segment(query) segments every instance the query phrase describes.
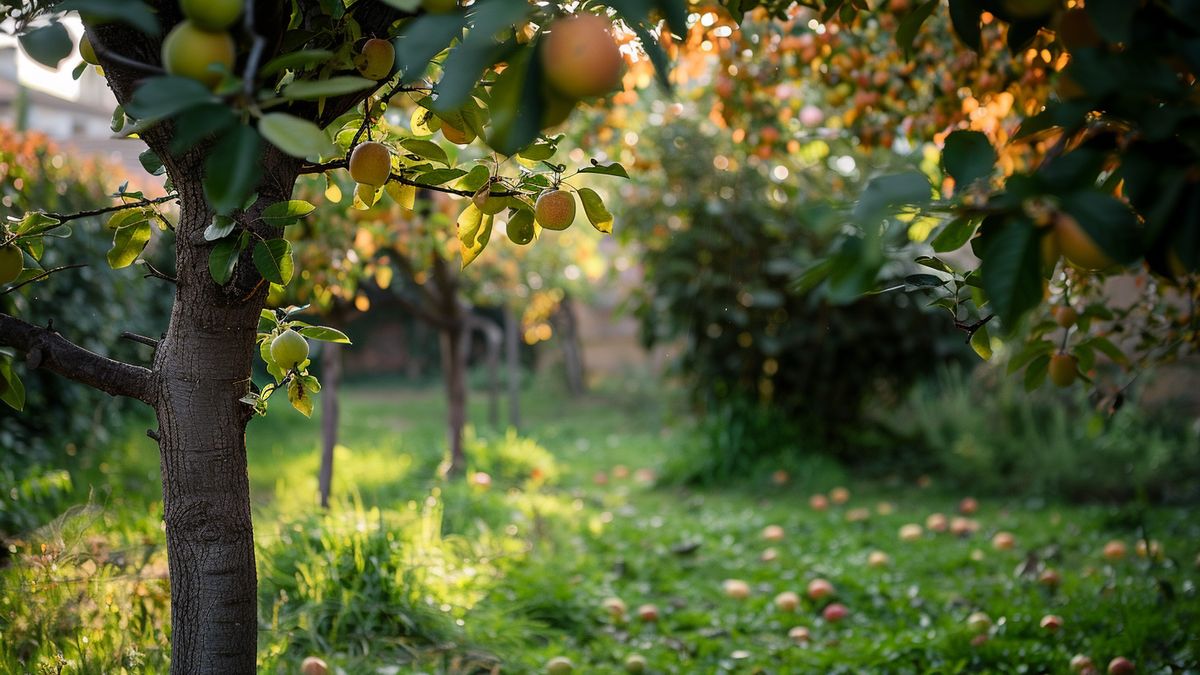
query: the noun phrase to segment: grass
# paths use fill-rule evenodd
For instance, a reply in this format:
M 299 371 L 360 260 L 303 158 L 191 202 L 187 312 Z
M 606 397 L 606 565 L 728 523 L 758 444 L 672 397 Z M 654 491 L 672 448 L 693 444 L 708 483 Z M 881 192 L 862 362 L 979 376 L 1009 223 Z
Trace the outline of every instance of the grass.
M 622 661 L 633 652 L 646 656 L 652 673 L 1065 672 L 1072 654 L 1087 654 L 1101 667 L 1118 654 L 1135 660 L 1140 672 L 1195 671 L 1200 665 L 1197 551 L 1200 547 L 1200 523 L 1189 508 L 1073 506 L 1026 499 L 982 500 L 976 533 L 961 537 L 926 531 L 917 541 L 901 542 L 897 530 L 939 512 L 952 517 L 962 495 L 897 483 L 858 482 L 824 460 L 791 460 L 785 485 L 765 475 L 730 476 L 724 489 L 656 487 L 646 479 L 696 443 L 689 420 L 672 417 L 657 390 L 608 390 L 576 402 L 544 384 L 526 395 L 524 435 L 479 428 L 470 448 L 473 465 L 494 477 L 490 487 L 434 479 L 444 444 L 440 393 L 371 382 L 346 391 L 334 484 L 336 505 L 326 514 L 314 507 L 320 425 L 281 407 L 250 427 L 250 469 L 260 568 L 260 672 L 292 673 L 306 654 L 319 654 L 344 673 L 541 672 L 548 658 L 565 655 L 586 673 L 623 672 Z M 0 571 L 0 669 L 9 672 L 162 672 L 166 666 L 167 599 L 157 462 L 152 446 L 136 426 L 103 454 L 73 459 L 71 499 L 80 505 L 13 545 L 11 562 Z M 837 596 L 784 612 L 772 603 L 780 591 L 803 591 L 818 576 L 833 582 Z M 809 507 L 809 496 L 848 485 L 850 502 L 820 512 Z M 1126 542 L 1130 554 L 1120 562 L 1103 559 L 1101 549 L 1111 538 Z M 1161 543 L 1161 559 L 1135 555 L 1135 543 L 1142 534 Z M 722 593 L 725 579 L 744 579 L 752 592 L 741 601 Z M 986 612 L 992 623 L 982 640 L 966 625 L 967 615 Z M 829 601 L 845 604 L 850 616 L 835 624 L 820 613 Z M 601 606 L 610 596 L 622 599 L 630 612 L 618 619 Z M 1053 635 L 1038 626 L 1044 614 L 1061 615 L 1065 626 Z M 990 541 L 1000 530 L 1015 534 L 1016 547 L 998 551 Z M 633 610 L 650 602 L 660 610 L 658 622 L 641 622 Z M 887 567 L 868 567 L 866 557 L 876 549 L 891 556 Z M 1048 566 L 1063 579 L 1054 589 L 1036 581 Z M 783 540 L 767 542 L 761 534 L 770 523 L 783 527 Z M 809 629 L 810 641 L 797 645 L 787 634 L 796 625 Z M 485 420 L 484 401 L 475 396 L 471 418 Z

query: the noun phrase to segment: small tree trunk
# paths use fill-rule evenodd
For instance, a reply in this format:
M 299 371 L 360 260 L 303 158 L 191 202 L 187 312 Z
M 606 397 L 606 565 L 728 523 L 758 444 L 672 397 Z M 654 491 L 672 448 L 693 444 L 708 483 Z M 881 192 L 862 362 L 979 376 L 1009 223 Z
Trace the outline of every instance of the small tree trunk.
M 267 288 L 266 284 L 251 285 L 252 291 L 229 292 L 213 283 L 205 263 L 209 247 L 200 234 L 212 219 L 200 183 L 200 172 L 176 171 L 173 176 L 182 202 L 176 244 L 179 275 L 169 329 L 157 349 L 153 368 L 159 391 L 157 403 L 165 524 L 171 592 L 172 674 L 253 674 L 256 665 L 257 609 L 256 576 L 245 436 L 252 410 L 239 400 L 249 392 L 252 361 L 255 357 L 257 327 Z M 288 189 L 264 189 L 256 209 L 290 195 L 290 181 L 284 176 Z M 253 274 L 248 254 L 239 263 L 240 274 Z
M 446 472 L 449 477 L 462 474 L 466 467 L 463 443 L 463 432 L 466 421 L 467 391 L 466 374 L 466 364 L 464 356 L 466 331 L 460 320 L 440 330 L 439 336 L 441 348 L 443 375 L 447 394 L 448 412 L 448 435 L 450 454 Z
M 504 313 L 505 353 L 509 411 L 509 425 L 518 431 L 521 425 L 520 414 L 520 373 L 519 350 L 520 331 L 519 322 L 511 309 L 506 307 Z
M 572 298 L 567 294 L 563 299 L 556 314 L 560 342 L 563 354 L 565 371 L 569 393 L 573 396 L 580 396 L 586 393 L 586 372 L 578 328 L 578 323 Z
M 488 385 L 488 418 L 490 426 L 498 429 L 500 425 L 500 409 L 501 387 L 499 376 L 499 363 L 503 340 L 503 334 L 502 329 L 489 319 L 473 314 L 470 318 L 472 323 L 483 334 L 486 344 L 485 363 Z
M 320 504 L 322 508 L 328 508 L 331 489 L 335 448 L 338 437 L 340 384 L 342 375 L 342 345 L 335 343 L 323 343 L 322 348 L 321 392 L 322 406 L 322 450 L 319 474 L 319 486 Z

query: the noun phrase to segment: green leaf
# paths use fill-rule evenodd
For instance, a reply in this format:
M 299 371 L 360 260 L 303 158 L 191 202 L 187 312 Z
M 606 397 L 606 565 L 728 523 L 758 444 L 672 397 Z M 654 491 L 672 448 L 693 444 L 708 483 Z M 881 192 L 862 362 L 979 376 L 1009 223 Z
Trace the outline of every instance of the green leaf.
M 578 190 L 579 195 L 588 219 L 596 230 L 606 234 L 611 234 L 613 226 L 613 217 L 606 207 L 600 195 L 593 190 L 585 187 Z
M 36 28 L 19 36 L 19 42 L 23 50 L 36 61 L 52 69 L 57 69 L 60 61 L 70 55 L 75 47 L 70 34 L 63 24 L 55 21 L 47 25 Z
M 426 172 L 416 177 L 416 181 L 428 185 L 434 186 L 441 185 L 465 176 L 468 173 L 458 168 L 442 168 Z
M 260 311 L 260 319 L 258 327 L 258 331 L 261 339 L 263 333 L 269 333 L 279 326 L 279 320 L 274 310 L 265 308 Z
M 153 150 L 146 149 L 138 155 L 139 162 L 146 171 L 152 175 L 157 176 L 165 174 L 166 170 L 161 160 Z
M 863 225 L 872 225 L 888 215 L 897 207 L 903 205 L 921 205 L 930 201 L 932 188 L 927 177 L 916 170 L 902 173 L 880 176 L 872 179 L 867 185 L 853 211 L 855 221 Z
M 401 140 L 399 144 L 410 152 L 420 157 L 449 166 L 449 162 L 447 154 L 438 144 L 431 141 L 413 138 L 406 138 Z
M 109 219 L 106 225 L 108 229 L 114 230 L 134 224 L 138 222 L 148 220 L 152 215 L 145 210 L 146 209 L 131 209 L 115 212 Z
M 488 183 L 491 176 L 491 172 L 487 166 L 481 165 L 476 165 L 459 180 L 457 186 L 460 189 L 475 192 L 481 189 L 484 185 Z
M 88 17 L 89 23 L 98 24 L 109 22 L 122 22 L 130 25 L 150 36 L 158 35 L 160 31 L 158 22 L 153 11 L 147 4 L 138 0 L 67 0 L 57 5 L 56 9 L 60 11 L 76 11 Z
M 211 277 L 219 285 L 223 285 L 229 281 L 237 262 L 240 250 L 238 237 L 231 237 L 220 241 L 210 250 L 209 261 L 209 269 Z
M 23 410 L 25 399 L 25 390 L 21 380 L 13 370 L 11 361 L 0 357 L 0 385 L 0 400 L 17 411 Z
M 215 215 L 212 221 L 206 228 L 204 232 L 204 239 L 207 241 L 216 241 L 222 239 L 233 231 L 236 226 L 236 220 L 227 216 Z
M 518 154 L 522 158 L 531 161 L 541 161 L 550 159 L 556 153 L 556 145 L 549 143 L 535 143 L 524 149 Z
M 461 245 L 462 267 L 469 265 L 484 249 L 489 241 L 493 222 L 493 217 L 484 214 L 471 202 L 460 215 L 457 221 L 457 235 Z
M 960 40 L 969 48 L 977 52 L 981 51 L 981 17 L 983 9 L 979 4 L 979 0 L 949 0 L 949 10 L 953 28 Z
M 149 221 L 142 221 L 137 223 L 118 228 L 114 236 L 113 247 L 107 252 L 107 261 L 112 269 L 121 269 L 133 263 L 145 248 L 151 236 L 152 229 Z
M 283 88 L 281 95 L 285 98 L 291 100 L 312 100 L 354 93 L 377 86 L 377 82 L 366 78 L 355 76 L 338 76 L 327 79 L 311 81 L 307 80 L 295 81 Z
M 1056 346 L 1053 342 L 1046 340 L 1037 340 L 1027 344 L 1015 355 L 1010 360 L 1008 366 L 1008 373 L 1013 373 L 1030 363 L 1039 356 L 1048 354 L 1055 350 Z
M 274 203 L 264 209 L 260 216 L 262 220 L 271 225 L 282 226 L 290 225 L 298 220 L 307 216 L 314 212 L 316 207 L 305 200 L 288 200 Z
M 1126 367 L 1130 365 L 1129 359 L 1116 345 L 1106 338 L 1101 336 L 1092 336 L 1086 340 L 1084 344 L 1101 352 L 1110 358 L 1113 362 Z M 1089 370 L 1085 368 L 1082 370 Z
M 261 138 L 253 128 L 239 125 L 230 129 L 214 147 L 205 164 L 204 191 L 209 204 L 217 213 L 227 215 L 243 205 L 258 185 L 261 168 Z
M 1039 231 L 1033 224 L 1024 218 L 989 221 L 983 232 L 985 238 L 982 271 L 982 282 L 983 288 L 1005 330 L 1011 332 L 1022 315 L 1041 302 L 1042 293 Z
M 942 160 L 945 170 L 955 181 L 955 193 L 982 179 L 990 177 L 995 169 L 998 156 L 984 133 L 976 131 L 957 130 L 953 132 L 946 138 L 942 154 Z
M 602 164 L 593 160 L 593 165 L 579 170 L 577 173 L 582 174 L 598 174 L 629 179 L 629 175 L 626 170 L 620 163 L 614 162 L 607 164 Z
M 316 340 L 334 343 L 351 344 L 350 340 L 345 334 L 338 330 L 330 327 L 320 326 L 307 326 L 302 328 L 298 332 L 304 337 Z
M 299 378 L 293 378 L 288 384 L 288 399 L 292 406 L 299 412 L 307 417 L 311 417 L 314 408 L 314 404 L 312 399 Z
M 191 108 L 206 104 L 218 103 L 213 93 L 201 83 L 191 78 L 171 76 L 161 76 L 146 79 L 142 81 L 125 107 L 125 113 L 142 122 L 153 121 L 171 117 Z
M 1024 377 L 1024 388 L 1028 391 L 1032 391 L 1040 387 L 1046 379 L 1050 357 L 1049 353 L 1039 355 L 1029 363 L 1026 369 Z
M 217 135 L 240 122 L 231 109 L 225 105 L 217 103 L 206 103 L 181 112 L 176 118 L 173 135 L 170 144 L 170 152 L 176 155 L 182 154 L 207 137 Z
M 14 228 L 14 233 L 18 235 L 32 235 L 52 229 L 60 224 L 59 220 L 42 212 L 36 211 L 30 211 L 25 214 Z
M 913 260 L 916 263 L 929 268 L 949 274 L 953 274 L 954 270 L 949 265 L 939 258 L 931 256 L 919 256 Z
M 407 84 L 419 80 L 425 73 L 432 59 L 438 54 L 450 46 L 451 42 L 460 36 L 464 27 L 465 17 L 459 11 L 445 14 L 425 14 L 403 25 L 394 41 L 397 61 L 401 71 L 401 81 Z
M 940 253 L 955 251 L 967 243 L 975 233 L 978 225 L 976 221 L 966 216 L 961 216 L 949 222 L 935 237 L 931 243 L 933 250 Z
M 988 330 L 986 324 L 975 331 L 970 340 L 970 345 L 977 355 L 985 361 L 990 360 L 993 354 Z
M 496 78 L 491 90 L 489 105 L 492 121 L 493 132 L 487 139 L 488 144 L 501 154 L 510 156 L 517 153 L 537 138 L 540 132 L 543 103 L 541 91 L 542 75 L 541 59 L 535 57 L 535 49 L 528 45 L 510 57 L 508 67 Z
M 300 70 L 309 65 L 328 62 L 336 56 L 333 52 L 321 49 L 307 49 L 281 55 L 267 62 L 260 70 L 260 75 L 269 75 L 286 69 Z
M 458 108 L 466 101 L 488 67 L 502 60 L 520 46 L 514 37 L 498 44 L 492 38 L 503 26 L 519 26 L 531 8 L 528 4 L 491 2 L 478 5 L 472 16 L 489 15 L 497 18 L 506 11 L 512 18 L 494 28 L 478 25 L 472 26 L 465 41 L 450 51 L 443 63 L 443 75 L 435 86 L 436 98 L 433 106 L 440 111 L 449 111 Z
M 905 54 L 905 58 L 909 58 L 912 53 L 913 44 L 922 24 L 926 21 L 939 4 L 939 0 L 928 0 L 910 12 L 902 19 L 896 34 L 896 41 Z
M 1142 254 L 1139 238 L 1140 230 L 1136 216 L 1126 203 L 1109 194 L 1091 190 L 1087 190 L 1064 196 L 1060 202 L 1062 210 L 1072 215 L 1082 228 L 1110 258 L 1121 264 L 1129 264 L 1140 258 Z
M 299 158 L 316 158 L 333 152 L 335 148 L 320 127 L 310 121 L 284 113 L 270 113 L 263 116 L 259 122 L 258 130 L 265 139 L 287 154 Z
M 275 239 L 267 241 L 259 241 L 255 246 L 252 257 L 256 268 L 265 280 L 285 286 L 293 276 L 294 266 L 291 244 L 285 239 Z
M 932 288 L 941 287 L 945 285 L 947 281 L 934 275 L 926 274 L 913 274 L 905 277 L 904 281 L 906 286 L 917 288 Z

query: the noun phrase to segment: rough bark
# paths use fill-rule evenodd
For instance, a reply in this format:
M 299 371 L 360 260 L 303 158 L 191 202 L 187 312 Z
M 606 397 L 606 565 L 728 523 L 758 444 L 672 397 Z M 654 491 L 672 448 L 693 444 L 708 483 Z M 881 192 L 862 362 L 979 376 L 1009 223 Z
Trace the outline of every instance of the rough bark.
M 321 377 L 322 389 L 322 416 L 321 420 L 322 434 L 322 450 L 319 473 L 319 491 L 321 508 L 328 508 L 331 488 L 334 458 L 334 450 L 338 437 L 339 411 L 339 392 L 342 374 L 342 345 L 334 343 L 323 344 Z
M 31 368 L 41 367 L 114 396 L 127 396 L 153 405 L 154 392 L 151 371 L 145 368 L 109 359 L 78 346 L 51 329 L 38 327 L 15 317 L 0 314 L 0 344 L 14 348 L 26 354 L 26 360 Z
M 521 379 L 519 353 L 520 327 L 517 319 L 512 310 L 506 307 L 504 311 L 504 332 L 506 371 L 508 398 L 508 421 L 511 428 L 519 430 L 521 425 L 520 404 L 520 380 Z
M 256 576 L 245 437 L 251 409 L 238 400 L 248 393 L 259 317 L 268 287 L 256 274 L 248 249 L 239 260 L 232 282 L 221 288 L 212 281 L 206 262 L 211 245 L 201 234 L 213 216 L 203 196 L 200 167 L 186 159 L 168 161 L 168 169 L 181 196 L 181 215 L 176 227 L 177 291 L 168 330 L 156 353 L 154 368 L 160 391 L 157 405 L 168 560 L 172 601 L 172 673 L 253 673 L 257 647 Z M 279 236 L 254 218 L 269 204 L 289 198 L 298 163 L 269 149 L 264 158 L 264 178 L 256 204 L 239 220 L 264 236 Z

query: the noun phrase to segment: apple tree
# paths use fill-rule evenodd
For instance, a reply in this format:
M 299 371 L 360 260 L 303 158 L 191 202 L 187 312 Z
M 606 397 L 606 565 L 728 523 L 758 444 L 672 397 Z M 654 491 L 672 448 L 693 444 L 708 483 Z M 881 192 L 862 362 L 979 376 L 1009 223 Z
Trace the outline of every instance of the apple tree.
M 291 197 L 300 175 L 350 170 L 358 200 L 408 199 L 414 189 L 450 191 L 445 184 L 470 174 L 474 166 L 456 167 L 437 145 L 383 119 L 395 96 L 416 96 L 426 119 L 437 118 L 467 141 L 477 137 L 503 156 L 546 151 L 541 130 L 564 120 L 580 100 L 605 95 L 618 84 L 623 59 L 608 31 L 614 17 L 660 67 L 667 65 L 662 48 L 652 37 L 663 19 L 676 31 L 685 31 L 686 5 L 682 0 L 615 0 L 568 17 L 557 4 L 488 0 L 467 5 L 417 0 L 295 1 L 62 0 L 3 4 L 6 26 L 18 35 L 24 49 L 44 64 L 55 65 L 74 48 L 60 17 L 78 11 L 87 30 L 82 55 L 97 62 L 119 103 L 113 126 L 147 144 L 142 164 L 165 175 L 165 198 L 123 192 L 107 211 L 115 239 L 109 259 L 119 265 L 136 260 L 151 237 L 168 235 L 174 243 L 175 291 L 169 324 L 148 365 L 120 362 L 84 349 L 56 330 L 0 313 L 0 343 L 25 356 L 25 368 L 40 367 L 113 395 L 139 400 L 156 411 L 160 452 L 172 607 L 172 671 L 178 673 L 250 673 L 255 668 L 257 624 L 254 557 L 244 428 L 277 391 L 286 391 L 293 405 L 306 408 L 319 384 L 307 371 L 307 341 L 332 335 L 297 323 L 293 315 L 263 312 L 270 285 L 289 283 L 297 270 L 284 229 L 311 214 L 313 206 Z M 521 172 L 497 184 L 487 179 L 486 199 L 501 199 L 511 221 L 560 227 L 575 198 L 554 188 L 560 164 L 541 172 Z M 15 245 L 36 264 L 45 236 L 65 219 L 35 210 L 5 225 L 0 247 L 9 255 Z M 468 257 L 478 256 L 490 238 L 494 217 L 465 199 L 456 232 Z M 275 369 L 274 378 L 260 387 L 251 380 L 256 357 Z M 161 205 L 177 202 L 179 217 L 160 233 Z M 600 174 L 621 174 L 620 167 L 601 165 L 580 170 Z M 20 370 L 5 356 L 5 372 L 16 378 Z

